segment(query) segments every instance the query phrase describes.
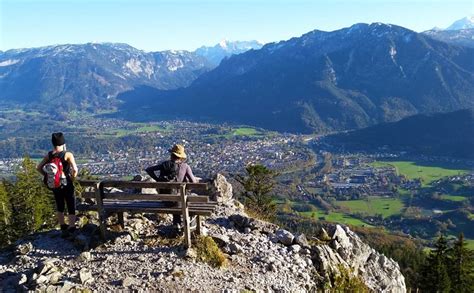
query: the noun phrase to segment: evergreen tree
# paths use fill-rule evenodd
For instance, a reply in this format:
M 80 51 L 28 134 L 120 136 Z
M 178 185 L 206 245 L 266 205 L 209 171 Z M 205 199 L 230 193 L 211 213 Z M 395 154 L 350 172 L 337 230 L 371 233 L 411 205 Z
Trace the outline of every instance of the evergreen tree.
M 452 292 L 474 292 L 474 263 L 473 252 L 467 248 L 467 243 L 465 242 L 463 233 L 461 233 L 450 251 L 450 256 L 451 260 L 450 265 L 451 289 Z
M 12 210 L 13 214 L 12 221 L 12 232 L 15 238 L 19 238 L 30 233 L 53 225 L 54 221 L 54 200 L 50 192 L 42 182 L 41 177 L 36 170 L 36 165 L 29 157 L 25 157 L 19 170 L 16 175 L 16 181 L 11 191 L 10 197 L 12 205 Z
M 9 196 L 5 187 L 5 181 L 0 182 L 0 231 L 3 231 L 0 235 L 0 247 L 4 247 L 10 243 L 11 231 L 10 232 L 11 218 L 11 205 L 10 201 Z
M 275 218 L 276 209 L 276 205 L 272 200 L 270 193 L 276 184 L 275 176 L 278 176 L 278 173 L 262 165 L 250 165 L 246 167 L 247 176 L 237 176 L 236 180 L 243 186 L 244 190 L 241 195 L 244 199 L 244 203 L 247 209 L 258 217 L 269 220 Z
M 430 253 L 428 257 L 426 262 L 422 268 L 422 273 L 420 286 L 424 291 L 429 292 L 450 292 L 451 286 L 450 279 L 448 273 L 448 248 L 449 250 L 448 244 L 446 238 L 441 235 L 436 242 L 435 247 Z

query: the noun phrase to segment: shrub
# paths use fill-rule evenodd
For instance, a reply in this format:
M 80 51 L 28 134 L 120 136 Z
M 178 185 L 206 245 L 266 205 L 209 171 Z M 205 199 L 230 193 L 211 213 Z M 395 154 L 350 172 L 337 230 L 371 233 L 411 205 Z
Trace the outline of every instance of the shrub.
M 339 274 L 336 275 L 334 279 L 333 285 L 330 291 L 333 292 L 354 292 L 361 293 L 370 292 L 369 288 L 366 285 L 361 278 L 353 275 L 350 270 L 342 266 L 339 266 Z
M 214 267 L 222 267 L 226 265 L 227 260 L 226 258 L 215 242 L 212 237 L 206 236 L 199 236 L 196 240 L 195 247 L 197 255 L 197 259 L 206 263 Z

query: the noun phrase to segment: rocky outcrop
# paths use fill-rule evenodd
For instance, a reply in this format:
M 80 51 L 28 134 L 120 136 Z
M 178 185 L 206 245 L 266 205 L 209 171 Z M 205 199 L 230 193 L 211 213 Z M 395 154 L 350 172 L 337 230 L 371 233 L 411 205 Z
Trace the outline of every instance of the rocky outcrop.
M 100 291 L 133 290 L 157 290 L 164 291 L 201 290 L 205 287 L 207 291 L 244 290 L 258 290 L 292 292 L 316 291 L 321 288 L 331 288 L 334 277 L 342 267 L 361 279 L 372 290 L 378 292 L 405 292 L 404 279 L 394 261 L 376 252 L 360 240 L 358 236 L 346 227 L 335 225 L 320 233 L 319 240 L 308 240 L 304 234 L 295 234 L 270 223 L 249 217 L 239 202 L 232 198 L 231 187 L 224 177 L 217 176 L 214 186 L 219 204 L 215 214 L 205 220 L 202 227 L 203 234 L 211 236 L 226 256 L 228 264 L 225 268 L 215 268 L 196 260 L 196 251 L 182 249 L 179 239 L 167 237 L 166 230 L 172 219 L 151 214 L 128 215 L 125 230 L 115 229 L 113 219 L 109 224 L 114 234 L 112 239 L 104 243 L 99 243 L 92 215 L 85 215 L 84 225 L 71 240 L 60 239 L 60 232 L 56 230 L 31 236 L 17 243 L 14 249 L 0 253 L 0 281 L 3 291 L 33 290 L 52 291 L 65 291 L 87 289 Z
M 377 252 L 372 248 L 366 244 L 353 232 L 347 227 L 336 225 L 328 228 L 330 228 L 331 239 L 328 245 L 320 245 L 314 246 L 313 260 L 319 273 L 328 280 L 332 274 L 337 274 L 341 267 L 345 268 L 363 280 L 367 287 L 377 292 L 406 292 L 405 281 L 397 263 L 391 259 Z

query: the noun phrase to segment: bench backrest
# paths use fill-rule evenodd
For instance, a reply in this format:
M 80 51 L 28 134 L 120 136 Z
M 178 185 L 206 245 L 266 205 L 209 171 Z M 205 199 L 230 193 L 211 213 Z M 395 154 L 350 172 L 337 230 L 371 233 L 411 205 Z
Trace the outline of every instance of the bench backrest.
M 150 182 L 130 181 L 108 180 L 101 181 L 89 180 L 80 180 L 81 187 L 88 187 L 88 191 L 82 193 L 82 198 L 97 198 L 97 192 L 100 192 L 101 198 L 111 200 L 148 200 L 180 202 L 181 201 L 181 192 L 187 193 L 189 190 L 199 194 L 186 198 L 188 202 L 209 202 L 209 197 L 204 195 L 208 190 L 208 184 L 204 183 L 196 183 L 160 182 Z M 125 189 L 139 190 L 144 188 L 161 190 L 176 190 L 176 193 L 169 193 L 149 194 L 138 192 L 130 192 Z M 124 192 L 108 192 L 106 188 L 115 188 L 124 189 Z M 90 190 L 91 186 L 94 190 Z

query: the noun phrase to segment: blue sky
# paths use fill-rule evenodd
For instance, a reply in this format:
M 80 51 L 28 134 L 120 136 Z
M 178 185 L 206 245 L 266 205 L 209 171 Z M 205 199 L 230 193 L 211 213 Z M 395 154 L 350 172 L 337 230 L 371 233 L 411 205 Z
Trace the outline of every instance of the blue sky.
M 418 31 L 426 30 L 436 26 L 445 28 L 456 20 L 474 13 L 474 0 L 412 0 L 387 1 L 383 0 L 356 0 L 352 1 L 326 0 L 317 1 L 281 0 L 209 0 L 205 1 L 195 0 L 154 1 L 150 0 L 121 1 L 113 0 L 51 0 L 47 1 L 35 0 L 0 0 L 0 50 L 15 48 L 35 47 L 55 44 L 97 42 L 122 42 L 147 51 L 153 51 L 169 49 L 182 49 L 193 50 L 202 45 L 213 45 L 223 39 L 236 40 L 258 40 L 264 42 L 272 42 L 291 38 L 315 29 L 328 31 L 346 27 L 359 22 L 382 22 L 396 24 Z

